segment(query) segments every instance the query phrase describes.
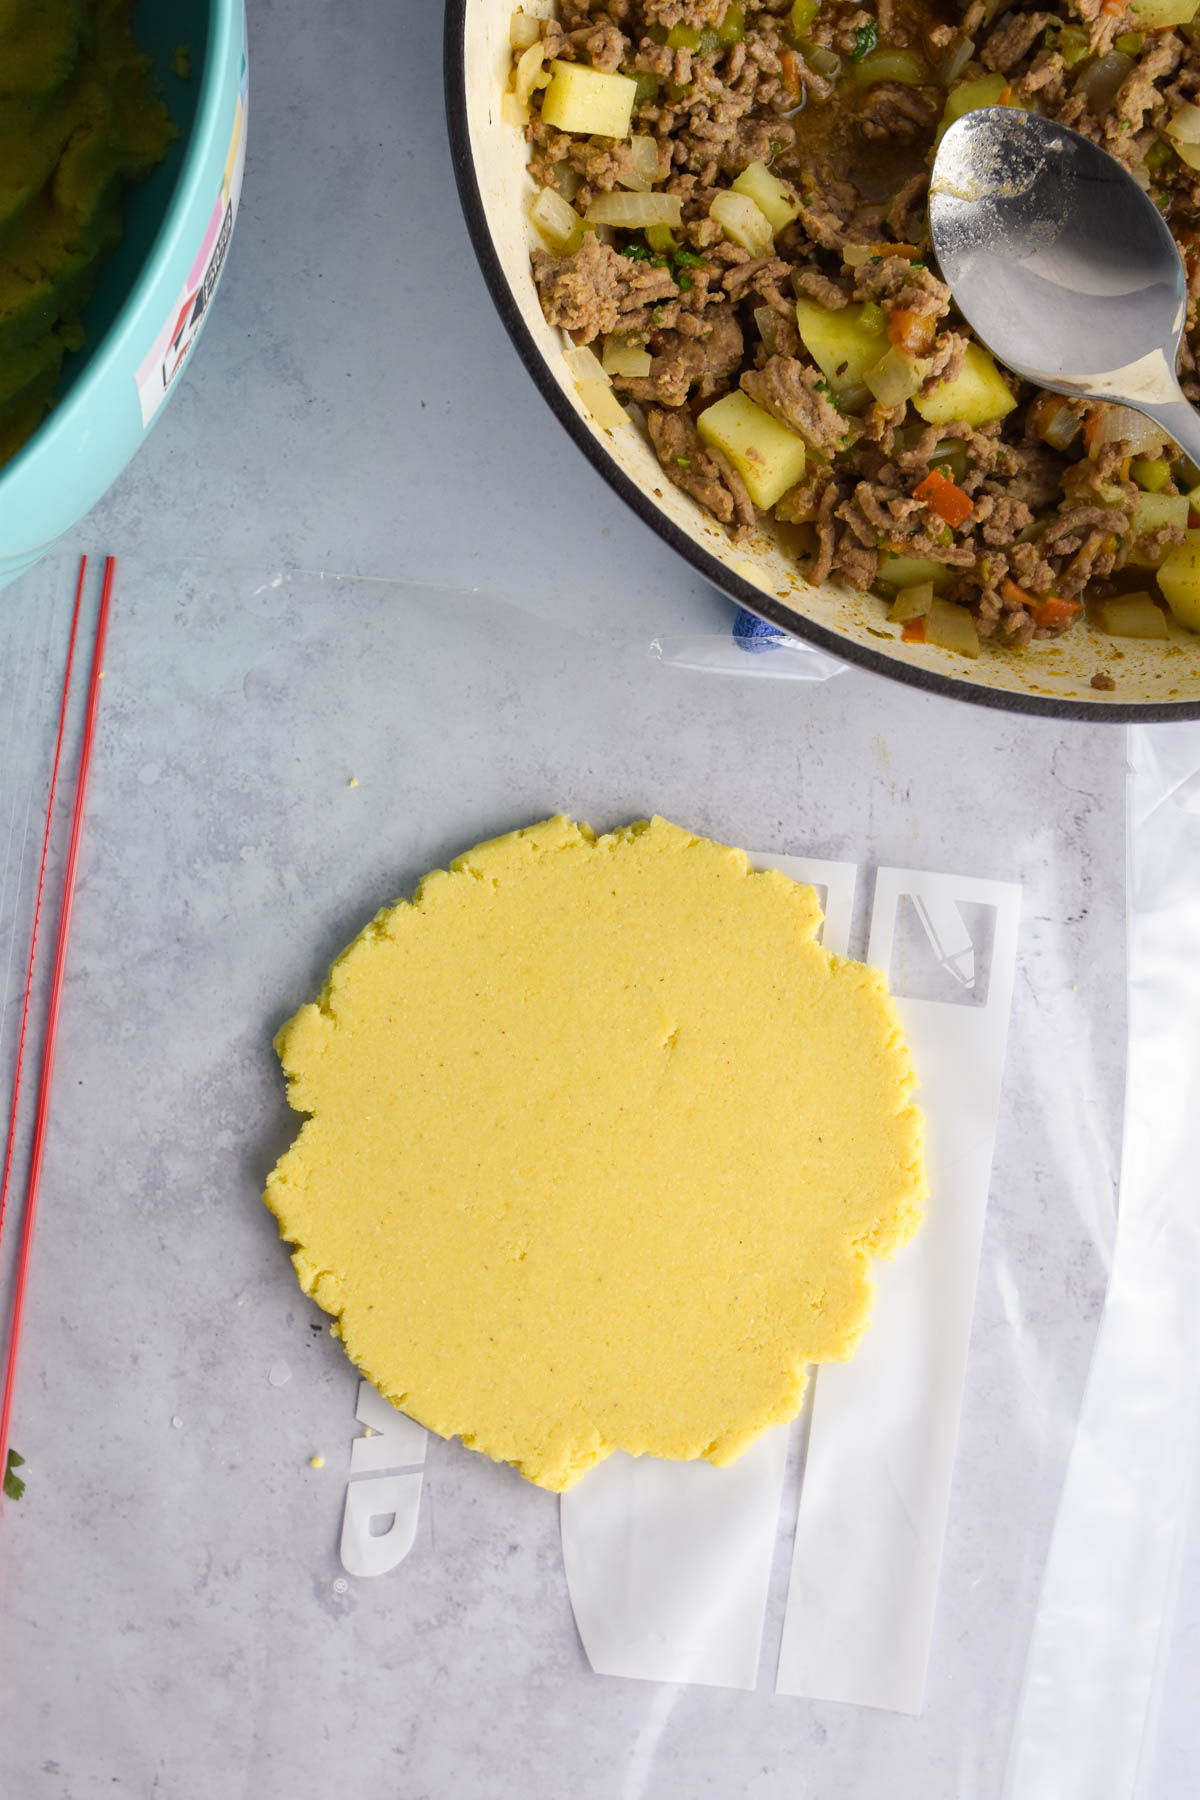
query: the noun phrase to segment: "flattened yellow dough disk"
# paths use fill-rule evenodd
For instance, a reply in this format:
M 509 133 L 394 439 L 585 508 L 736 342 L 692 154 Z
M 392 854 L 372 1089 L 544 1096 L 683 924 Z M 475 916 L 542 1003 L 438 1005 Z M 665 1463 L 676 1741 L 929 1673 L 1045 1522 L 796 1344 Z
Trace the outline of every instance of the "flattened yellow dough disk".
M 746 856 L 656 818 L 600 838 L 562 816 L 480 846 L 422 882 L 413 901 L 383 910 L 336 962 L 317 1003 L 302 1007 L 276 1039 L 294 1108 L 311 1116 L 268 1180 L 267 1194 L 304 1290 L 333 1315 L 348 1354 L 386 1397 L 433 1431 L 513 1464 L 534 1483 L 562 1491 L 614 1449 L 726 1464 L 799 1407 L 808 1363 L 848 1357 L 869 1321 L 871 1256 L 890 1256 L 917 1228 L 924 1191 L 921 1115 L 910 1099 L 915 1080 L 896 1012 L 880 973 L 822 950 L 816 894 L 777 872 L 752 872 Z

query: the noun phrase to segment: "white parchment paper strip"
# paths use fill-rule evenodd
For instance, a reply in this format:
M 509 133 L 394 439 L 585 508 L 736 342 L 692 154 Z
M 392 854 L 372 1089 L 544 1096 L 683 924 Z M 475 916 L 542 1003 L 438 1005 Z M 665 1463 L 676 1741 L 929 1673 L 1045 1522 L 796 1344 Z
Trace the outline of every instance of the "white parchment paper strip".
M 995 1135 L 1016 957 L 1020 888 L 1006 883 L 881 868 L 876 885 L 867 961 L 891 969 L 899 904 L 906 898 L 928 938 L 932 961 L 959 990 L 958 1002 L 896 996 L 921 1081 L 932 1197 L 922 1229 L 880 1281 L 871 1327 L 850 1364 L 823 1366 L 818 1377 L 777 1679 L 778 1692 L 914 1712 L 921 1708 Z M 985 978 L 960 907 L 995 908 L 985 1000 L 977 1004 L 976 986 Z

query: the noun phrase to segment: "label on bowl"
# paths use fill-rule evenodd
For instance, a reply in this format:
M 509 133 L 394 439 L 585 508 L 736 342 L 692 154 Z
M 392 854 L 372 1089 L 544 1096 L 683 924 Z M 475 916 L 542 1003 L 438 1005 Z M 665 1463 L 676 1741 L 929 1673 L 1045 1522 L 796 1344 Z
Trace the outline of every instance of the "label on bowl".
M 237 213 L 244 173 L 248 84 L 246 63 L 243 55 L 241 85 L 220 189 L 202 241 L 176 303 L 135 376 L 144 430 L 148 428 L 163 403 L 201 331 L 222 272 Z

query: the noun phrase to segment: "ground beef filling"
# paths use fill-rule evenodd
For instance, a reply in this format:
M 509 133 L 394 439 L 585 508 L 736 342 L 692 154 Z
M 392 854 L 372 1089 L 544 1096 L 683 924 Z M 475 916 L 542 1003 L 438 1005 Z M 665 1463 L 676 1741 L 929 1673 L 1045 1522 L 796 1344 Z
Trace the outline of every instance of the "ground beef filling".
M 598 353 L 612 341 L 641 352 L 637 373 L 613 370 L 618 396 L 637 405 L 666 476 L 739 537 L 772 515 L 809 581 L 835 576 L 868 590 L 897 556 L 936 570 L 939 595 L 971 610 L 979 636 L 1013 646 L 1070 629 L 1083 614 L 1082 597 L 1152 587 L 1154 566 L 1183 535 L 1180 501 L 1169 520 L 1145 521 L 1144 491 L 1176 498 L 1200 480 L 1173 445 L 1117 436 L 1111 409 L 1064 401 L 996 370 L 991 409 L 976 402 L 952 418 L 931 397 L 957 393 L 982 350 L 955 309 L 931 259 L 925 206 L 929 169 L 942 123 L 975 103 L 1033 106 L 1104 144 L 1155 195 L 1185 253 L 1193 293 L 1179 369 L 1188 398 L 1200 401 L 1196 307 L 1200 291 L 1200 174 L 1181 159 L 1166 128 L 1181 106 L 1200 103 L 1200 23 L 1147 31 L 1119 0 L 1066 0 L 1054 9 L 928 0 L 740 0 L 560 0 L 557 19 L 539 21 L 543 56 L 637 79 L 631 139 L 654 140 L 659 175 L 648 185 L 639 174 L 630 142 L 560 131 L 541 118 L 542 88 L 530 95 L 531 172 L 584 217 L 597 196 L 651 189 L 679 196 L 682 219 L 668 236 L 602 225 L 569 249 L 534 251 L 533 271 L 546 319 Z M 697 430 L 696 419 L 718 399 L 739 390 L 807 445 L 805 476 L 766 509 L 756 505 L 733 461 Z M 908 392 L 831 380 L 796 307 L 876 330 L 913 378 Z M 745 247 L 710 210 L 718 193 L 760 163 L 785 185 L 794 215 L 765 246 Z

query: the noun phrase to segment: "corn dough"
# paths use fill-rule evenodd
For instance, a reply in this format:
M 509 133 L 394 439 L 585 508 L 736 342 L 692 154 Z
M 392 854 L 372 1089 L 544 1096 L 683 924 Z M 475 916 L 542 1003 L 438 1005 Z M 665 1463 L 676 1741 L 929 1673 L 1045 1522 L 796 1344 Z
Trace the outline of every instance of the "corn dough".
M 808 1363 L 849 1357 L 867 1324 L 873 1295 L 869 1258 L 892 1254 L 917 1228 L 923 1196 L 922 1126 L 908 1051 L 882 974 L 821 949 L 816 894 L 775 871 L 753 873 L 745 856 L 657 818 L 602 837 L 562 816 L 479 846 L 422 882 L 413 900 L 382 911 L 335 963 L 318 1002 L 302 1007 L 276 1038 L 293 1108 L 310 1115 L 265 1191 L 305 1291 L 333 1315 L 348 1354 L 387 1398 L 433 1431 L 513 1464 L 533 1483 L 563 1491 L 613 1449 L 726 1464 L 799 1407 Z

